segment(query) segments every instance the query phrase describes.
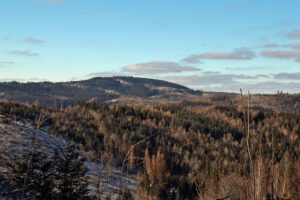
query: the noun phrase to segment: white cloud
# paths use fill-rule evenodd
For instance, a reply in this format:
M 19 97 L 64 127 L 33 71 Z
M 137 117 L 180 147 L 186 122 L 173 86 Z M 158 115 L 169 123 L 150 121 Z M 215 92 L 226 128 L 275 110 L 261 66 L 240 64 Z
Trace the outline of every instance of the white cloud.
M 0 68 L 9 66 L 14 64 L 14 62 L 8 61 L 0 61 Z
M 290 43 L 292 44 L 288 44 L 287 46 L 294 49 L 299 49 L 300 51 L 300 43 Z
M 294 73 L 279 73 L 274 75 L 275 80 L 276 79 L 280 79 L 293 80 L 300 80 L 300 72 L 296 72 Z
M 286 78 L 290 78 L 291 81 L 289 82 L 271 77 L 263 74 L 252 76 L 245 75 L 223 74 L 218 75 L 205 75 L 183 76 L 169 76 L 161 77 L 161 79 L 183 85 L 193 88 L 198 89 L 202 89 L 206 91 L 229 92 L 234 92 L 238 93 L 241 87 L 245 91 L 249 91 L 253 93 L 275 93 L 279 90 L 290 92 L 300 92 L 300 81 L 296 80 L 296 76 L 291 79 L 290 75 Z M 283 79 L 283 77 L 280 78 Z
M 295 59 L 298 63 L 298 61 L 300 58 L 300 50 L 280 50 L 276 51 L 272 50 L 267 50 L 269 51 L 261 51 L 260 55 L 267 58 L 271 58 L 286 59 Z
M 291 39 L 300 39 L 300 29 L 296 29 L 298 30 L 295 30 L 288 32 L 284 35 L 287 35 L 285 36 Z
M 109 71 L 107 72 L 97 72 L 88 74 L 88 77 L 106 77 L 121 76 L 126 76 L 130 75 L 124 72 Z
M 122 72 L 137 74 L 154 74 L 173 73 L 183 72 L 192 71 L 200 71 L 200 69 L 195 67 L 189 66 L 185 66 L 178 63 L 172 62 L 158 61 L 154 61 L 152 62 L 143 63 L 133 64 L 129 65 L 122 68 Z
M 27 50 L 13 50 L 9 51 L 4 51 L 7 53 L 13 55 L 23 56 L 34 57 L 39 56 L 39 55 L 38 53 Z
M 266 48 L 274 48 L 279 47 L 279 45 L 275 43 L 267 43 L 269 44 L 265 44 L 261 47 Z
M 45 41 L 40 39 L 38 39 L 31 37 L 27 37 L 29 38 L 25 38 L 23 41 L 23 42 L 31 44 L 40 44 L 45 43 Z
M 232 51 L 214 51 L 206 52 L 199 54 L 194 54 L 187 57 L 182 60 L 183 62 L 190 63 L 196 63 L 201 62 L 201 59 L 207 59 L 226 60 L 248 60 L 252 59 L 256 56 L 254 52 L 248 48 L 239 48 L 241 49 L 236 49 Z

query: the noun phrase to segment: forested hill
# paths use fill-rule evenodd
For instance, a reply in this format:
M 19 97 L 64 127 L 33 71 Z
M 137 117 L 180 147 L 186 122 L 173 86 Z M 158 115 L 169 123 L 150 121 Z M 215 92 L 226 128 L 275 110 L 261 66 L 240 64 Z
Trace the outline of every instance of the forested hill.
M 61 195 L 70 194 L 81 197 L 88 192 L 74 194 L 75 188 L 86 185 L 82 178 L 87 178 L 91 195 L 96 192 L 99 199 L 126 200 L 178 200 L 214 200 L 218 199 L 243 200 L 277 200 L 281 199 L 292 200 L 300 200 L 300 115 L 296 113 L 277 112 L 250 105 L 249 111 L 237 106 L 201 106 L 185 107 L 181 105 L 151 106 L 86 103 L 70 106 L 64 109 L 10 102 L 0 102 L 0 133 L 1 137 L 0 158 L 0 200 L 3 195 L 9 199 L 21 199 L 20 187 L 26 189 L 26 199 L 96 199 L 91 196 L 87 198 L 62 198 Z M 30 169 L 27 183 L 33 183 L 23 187 L 28 159 L 35 140 L 33 133 L 42 120 L 44 125 L 38 135 L 37 150 Z M 87 173 L 83 173 L 75 164 L 83 167 L 78 150 L 90 160 Z M 69 185 L 68 191 L 60 189 L 65 183 Z M 114 191 L 116 198 L 110 198 L 110 191 Z M 69 148 L 66 144 L 74 143 L 75 147 Z M 26 145 L 25 151 L 17 151 Z M 52 198 L 42 198 L 47 194 Z M 49 161 L 49 167 L 43 167 Z M 72 177 L 71 183 L 67 177 Z M 61 168 L 67 164 L 67 168 Z
M 88 101 L 90 100 L 99 102 L 103 102 L 118 98 L 121 96 L 144 97 L 148 98 L 153 96 L 165 98 L 177 97 L 198 96 L 202 95 L 201 91 L 196 91 L 180 85 L 160 80 L 143 78 L 129 77 L 99 77 L 81 81 L 61 82 L 56 83 L 50 82 L 29 82 L 27 83 L 11 82 L 0 83 L 0 99 L 10 99 L 28 103 L 38 100 L 42 103 L 50 105 L 65 105 L 74 104 L 80 101 Z

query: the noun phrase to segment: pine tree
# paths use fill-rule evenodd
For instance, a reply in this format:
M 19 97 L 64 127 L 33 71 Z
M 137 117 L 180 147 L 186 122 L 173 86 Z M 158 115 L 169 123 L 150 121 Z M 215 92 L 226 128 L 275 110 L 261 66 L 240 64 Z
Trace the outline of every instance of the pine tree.
M 55 172 L 56 171 L 57 191 L 58 189 L 57 198 L 60 199 L 77 200 L 88 199 L 88 185 L 86 177 L 85 178 L 86 171 L 83 160 L 81 159 L 78 148 L 74 145 L 68 145 L 67 150 L 57 151 L 56 150 L 54 159 L 56 166 Z
M 133 200 L 133 198 L 129 189 L 127 188 L 120 188 L 118 192 L 118 196 L 116 200 Z
M 12 179 L 11 186 L 12 190 L 10 192 L 9 196 L 16 198 L 21 198 L 22 194 L 24 199 L 52 199 L 52 190 L 53 186 L 52 175 L 51 160 L 44 153 L 40 152 L 35 152 L 33 155 L 32 160 L 29 167 L 27 172 L 28 162 L 28 155 L 26 154 L 12 162 L 10 167 Z M 27 174 L 27 181 L 25 184 L 25 178 Z

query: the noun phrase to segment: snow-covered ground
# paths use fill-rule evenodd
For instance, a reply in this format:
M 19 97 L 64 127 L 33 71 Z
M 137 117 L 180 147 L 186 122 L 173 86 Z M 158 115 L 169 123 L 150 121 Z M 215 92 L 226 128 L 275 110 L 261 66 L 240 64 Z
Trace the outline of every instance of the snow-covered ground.
M 4 117 L 0 115 L 0 160 L 11 159 L 19 156 L 22 152 L 31 150 L 33 142 L 35 138 L 37 131 L 30 123 L 20 122 L 14 121 L 9 123 L 4 123 Z M 113 198 L 116 197 L 116 194 L 119 187 L 124 186 L 132 190 L 133 196 L 136 189 L 136 181 L 134 176 L 123 173 L 118 169 L 110 167 L 105 167 L 100 163 L 95 162 L 88 159 L 88 154 L 82 151 L 82 155 L 87 158 L 85 164 L 87 168 L 87 174 L 90 188 L 92 193 L 96 195 L 97 189 L 97 185 L 99 178 L 100 173 L 100 191 L 103 195 L 111 194 Z M 68 142 L 61 137 L 57 137 L 52 135 L 49 135 L 45 129 L 38 131 L 38 141 L 40 145 L 39 151 L 42 151 L 50 154 L 54 153 L 55 149 L 60 148 L 65 148 Z M 5 166 L 1 166 L 1 161 L 0 163 L 0 173 L 5 173 Z

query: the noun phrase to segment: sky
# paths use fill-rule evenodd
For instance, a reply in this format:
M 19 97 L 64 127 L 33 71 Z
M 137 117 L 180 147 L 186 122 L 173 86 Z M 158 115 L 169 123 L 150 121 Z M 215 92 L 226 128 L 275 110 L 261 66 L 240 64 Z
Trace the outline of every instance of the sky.
M 294 0 L 188 0 L 182 1 L 174 0 L 35 0 L 2 0 L 0 4 L 0 81 L 18 81 L 22 82 L 47 81 L 64 81 L 81 80 L 101 76 L 135 76 L 162 79 L 205 91 L 216 91 L 237 92 L 241 89 L 255 93 L 274 93 L 278 91 L 300 93 L 300 0 Z

